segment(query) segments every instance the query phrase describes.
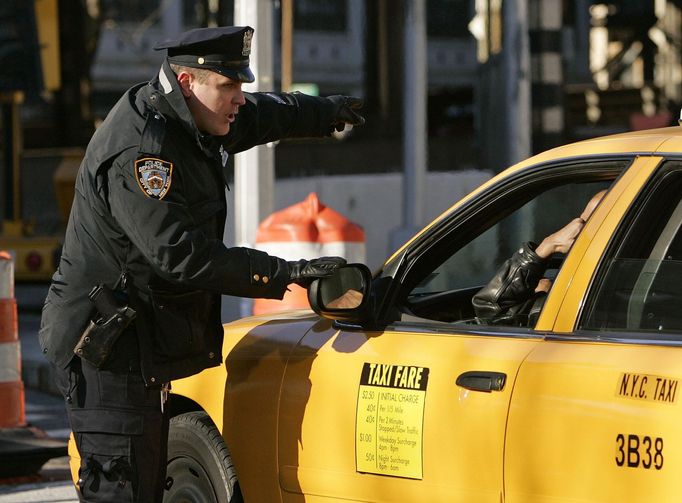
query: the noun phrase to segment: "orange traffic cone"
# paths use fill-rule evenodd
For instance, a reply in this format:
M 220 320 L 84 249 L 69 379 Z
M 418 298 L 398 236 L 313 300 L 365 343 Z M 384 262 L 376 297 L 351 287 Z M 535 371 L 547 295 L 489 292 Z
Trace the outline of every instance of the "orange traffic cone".
M 25 406 L 24 387 L 21 378 L 21 369 L 20 346 L 18 335 L 17 312 L 16 300 L 14 295 L 13 263 L 8 252 L 0 251 L 0 405 L 0 428 L 12 428 L 25 426 Z
M 0 250 L 0 477 L 14 477 L 35 474 L 45 462 L 52 458 L 66 455 L 66 443 L 48 438 L 41 430 L 26 425 L 24 385 L 21 376 L 21 354 L 18 334 L 17 305 L 14 295 L 14 269 L 11 256 L 6 252 Z

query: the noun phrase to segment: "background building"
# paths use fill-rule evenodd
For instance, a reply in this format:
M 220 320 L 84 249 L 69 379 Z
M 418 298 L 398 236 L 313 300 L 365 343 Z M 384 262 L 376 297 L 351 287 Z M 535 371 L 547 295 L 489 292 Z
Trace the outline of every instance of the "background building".
M 566 142 L 600 134 L 675 123 L 681 98 L 681 0 L 604 1 L 584 0 L 425 0 L 427 42 L 427 176 L 446 175 L 453 189 L 437 196 L 431 191 L 423 224 L 482 180 L 528 154 Z M 31 30 L 24 29 L 26 0 L 5 0 L 0 7 L 0 39 L 5 76 L 25 84 L 21 115 L 21 193 L 21 213 L 35 231 L 58 235 L 62 228 L 53 178 L 65 164 L 77 165 L 77 155 L 116 99 L 131 85 L 154 76 L 164 55 L 151 50 L 156 42 L 193 27 L 233 23 L 234 0 L 34 0 L 38 24 L 54 25 L 55 42 L 31 43 Z M 281 141 L 276 147 L 275 172 L 278 184 L 290 179 L 292 190 L 280 190 L 275 209 L 291 203 L 305 189 L 323 190 L 332 177 L 370 175 L 364 184 L 343 183 L 339 201 L 324 201 L 350 217 L 367 218 L 367 208 L 358 201 L 369 196 L 358 187 L 399 187 L 381 177 L 390 175 L 399 183 L 403 166 L 404 64 L 405 11 L 414 0 L 293 0 L 292 88 L 323 95 L 346 93 L 365 97 L 368 123 L 343 139 Z M 272 1 L 274 22 L 273 47 L 275 90 L 281 86 L 281 13 L 286 1 Z M 3 170 L 6 176 L 12 161 L 9 87 L 3 87 Z M 376 222 L 361 222 L 364 226 L 391 229 L 400 210 L 387 204 L 402 199 L 400 193 L 388 196 L 385 211 L 371 215 Z M 372 264 L 388 253 L 387 237 L 369 234 Z M 42 59 L 42 76 L 58 78 L 50 87 L 40 81 L 39 47 L 52 54 Z M 4 195 L 11 193 L 13 181 L 3 175 L 0 184 Z M 23 68 L 23 75 L 7 76 L 8 68 Z M 317 181 L 300 183 L 296 180 L 313 175 Z M 45 14 L 48 5 L 54 5 L 55 15 Z M 6 204 L 2 218 L 9 219 Z

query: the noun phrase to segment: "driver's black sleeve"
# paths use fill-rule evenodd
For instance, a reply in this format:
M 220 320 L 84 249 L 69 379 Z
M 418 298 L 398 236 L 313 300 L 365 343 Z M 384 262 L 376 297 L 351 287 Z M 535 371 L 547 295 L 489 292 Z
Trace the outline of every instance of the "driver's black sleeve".
M 535 290 L 546 269 L 546 261 L 535 253 L 536 244 L 528 241 L 502 265 L 487 285 L 474 295 L 472 302 L 476 316 L 479 320 L 490 323 L 503 319 L 510 319 L 521 314 L 535 296 Z

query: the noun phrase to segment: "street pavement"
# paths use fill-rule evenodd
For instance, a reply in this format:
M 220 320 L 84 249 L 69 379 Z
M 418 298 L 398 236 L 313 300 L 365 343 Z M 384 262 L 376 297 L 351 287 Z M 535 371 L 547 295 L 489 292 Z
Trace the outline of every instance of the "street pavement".
M 5 493 L 5 486 L 0 486 L 0 503 L 78 503 L 75 490 L 70 482 L 42 482 L 33 484 L 25 484 L 13 486 Z

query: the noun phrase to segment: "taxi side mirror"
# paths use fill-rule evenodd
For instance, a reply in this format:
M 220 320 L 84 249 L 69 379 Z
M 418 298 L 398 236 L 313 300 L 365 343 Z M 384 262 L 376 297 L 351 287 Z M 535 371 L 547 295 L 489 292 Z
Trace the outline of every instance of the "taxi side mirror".
M 369 313 L 370 290 L 372 278 L 369 269 L 363 264 L 347 264 L 338 268 L 332 276 L 314 280 L 308 290 L 308 298 L 310 305 L 315 312 L 323 317 L 335 320 L 354 321 L 363 321 Z

